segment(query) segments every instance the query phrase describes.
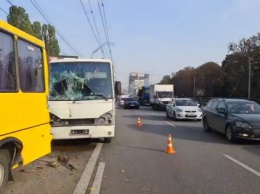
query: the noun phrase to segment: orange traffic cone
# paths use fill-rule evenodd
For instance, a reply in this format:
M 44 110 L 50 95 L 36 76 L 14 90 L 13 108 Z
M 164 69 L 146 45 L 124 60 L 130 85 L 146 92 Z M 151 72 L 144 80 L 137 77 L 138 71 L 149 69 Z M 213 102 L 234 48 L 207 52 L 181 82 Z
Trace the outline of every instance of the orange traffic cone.
M 142 125 L 140 117 L 138 117 L 137 122 L 137 127 L 142 127 Z
M 173 147 L 172 141 L 171 134 L 168 135 L 168 140 L 167 151 L 165 151 L 169 154 L 171 154 L 175 153 L 175 151 Z

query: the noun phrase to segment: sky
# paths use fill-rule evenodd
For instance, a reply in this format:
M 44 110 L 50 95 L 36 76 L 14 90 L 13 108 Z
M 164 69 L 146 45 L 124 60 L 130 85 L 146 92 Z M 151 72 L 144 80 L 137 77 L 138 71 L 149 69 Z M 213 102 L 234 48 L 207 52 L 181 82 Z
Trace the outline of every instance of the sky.
M 180 0 L 103 0 L 105 11 L 109 40 L 112 43 L 111 48 L 116 75 L 115 76 L 117 80 L 121 81 L 123 86 L 127 87 L 128 83 L 128 77 L 130 72 L 150 73 L 150 84 L 156 83 L 161 80 L 164 75 L 170 75 L 174 72 L 176 72 L 187 66 L 197 67 L 206 62 L 212 61 L 221 64 L 225 56 L 229 52 L 227 48 L 229 43 L 238 41 L 242 38 L 246 38 L 260 32 L 260 0 L 254 0 Z M 89 58 L 94 50 L 98 48 L 98 44 L 92 31 L 80 2 L 80 0 L 34 0 L 39 4 L 41 8 L 72 48 L 82 57 Z M 42 23 L 47 23 L 37 10 L 33 5 L 30 0 L 9 0 L 12 4 L 20 6 L 26 9 L 31 21 L 39 21 Z M 98 0 L 90 0 L 101 41 L 103 43 L 107 42 L 98 7 Z M 57 37 L 63 54 L 76 55 L 67 44 L 58 36 Z M 95 29 L 92 16 L 90 11 L 89 0 L 82 0 L 93 27 Z M 0 6 L 4 11 L 9 12 L 10 5 L 7 0 L 1 0 Z M 104 45 L 105 58 L 110 58 L 108 46 Z M 6 14 L 0 10 L 0 19 L 6 20 Z M 100 50 L 92 56 L 98 58 L 102 57 Z

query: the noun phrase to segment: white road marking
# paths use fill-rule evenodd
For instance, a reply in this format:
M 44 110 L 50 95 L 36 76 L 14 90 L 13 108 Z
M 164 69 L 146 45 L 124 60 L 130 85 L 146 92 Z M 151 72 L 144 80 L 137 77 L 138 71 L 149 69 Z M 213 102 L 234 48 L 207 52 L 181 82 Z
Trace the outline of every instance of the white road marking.
M 226 154 L 222 155 L 235 163 L 249 171 L 259 177 L 260 177 L 260 172 L 257 171 L 241 162 L 230 156 Z
M 151 113 L 149 114 L 153 115 L 155 114 Z
M 98 143 L 95 148 L 91 156 L 91 157 L 88 162 L 76 187 L 73 194 L 85 194 L 94 169 L 98 158 L 102 148 L 103 143 Z
M 103 175 L 105 167 L 105 163 L 104 162 L 100 162 L 98 167 L 94 182 L 90 194 L 99 194 L 101 186 Z
M 165 121 L 167 124 L 173 127 L 177 127 L 175 125 L 167 121 Z

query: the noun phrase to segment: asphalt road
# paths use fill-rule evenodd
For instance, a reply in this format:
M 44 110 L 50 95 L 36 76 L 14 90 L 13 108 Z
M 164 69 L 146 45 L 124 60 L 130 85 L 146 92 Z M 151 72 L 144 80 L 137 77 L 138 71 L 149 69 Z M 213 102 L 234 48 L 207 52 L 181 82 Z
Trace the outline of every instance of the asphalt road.
M 260 142 L 242 142 L 239 144 L 231 144 L 226 141 L 224 136 L 215 132 L 211 133 L 204 133 L 201 122 L 193 121 L 174 121 L 166 119 L 165 112 L 154 111 L 149 108 L 142 108 L 139 110 L 130 110 L 118 109 L 116 123 L 116 135 L 111 144 L 103 144 L 97 141 L 86 141 L 88 140 L 59 142 L 53 146 L 53 153 L 40 160 L 35 163 L 15 171 L 15 182 L 10 182 L 7 187 L 5 193 L 29 194 L 34 193 L 44 194 L 49 193 L 65 194 L 80 193 L 74 191 L 86 190 L 86 193 L 116 194 L 127 193 L 131 194 L 154 193 L 166 194 L 170 193 L 185 194 L 195 193 L 204 194 L 220 194 L 259 193 L 260 189 Z M 47 166 L 43 160 L 54 161 L 56 156 L 59 152 L 69 157 L 70 164 L 74 166 L 77 170 L 70 170 L 62 165 L 56 168 Z M 166 154 L 168 134 L 172 134 L 175 154 Z M 135 125 L 138 117 L 141 118 L 143 126 L 139 128 Z M 43 167 L 38 170 L 37 165 Z
M 111 145 L 105 145 L 101 154 L 101 159 L 106 162 L 105 173 L 105 177 L 102 182 L 101 194 L 126 193 L 178 193 L 183 194 L 198 193 L 202 194 L 221 193 L 231 194 L 246 193 L 259 193 L 260 189 L 260 174 L 255 174 L 237 164 L 228 158 L 237 160 L 259 172 L 260 172 L 260 144 L 255 142 L 245 142 L 235 145 L 228 143 L 222 135 L 215 133 L 204 133 L 201 122 L 191 121 L 181 121 L 175 122 L 167 120 L 164 112 L 156 112 L 146 108 L 145 110 L 118 110 L 116 138 Z M 173 138 L 173 143 L 176 153 L 172 155 L 165 153 L 167 142 L 168 134 L 172 134 Z M 140 130 L 136 126 L 136 121 L 138 116 L 142 119 L 143 126 Z

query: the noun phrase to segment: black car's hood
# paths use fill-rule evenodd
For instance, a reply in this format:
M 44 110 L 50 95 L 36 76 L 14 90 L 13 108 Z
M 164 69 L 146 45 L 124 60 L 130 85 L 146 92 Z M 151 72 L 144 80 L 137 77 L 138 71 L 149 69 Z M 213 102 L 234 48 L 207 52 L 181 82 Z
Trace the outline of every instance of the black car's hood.
M 251 124 L 260 124 L 260 114 L 232 114 L 232 116 L 239 118 L 246 121 Z

